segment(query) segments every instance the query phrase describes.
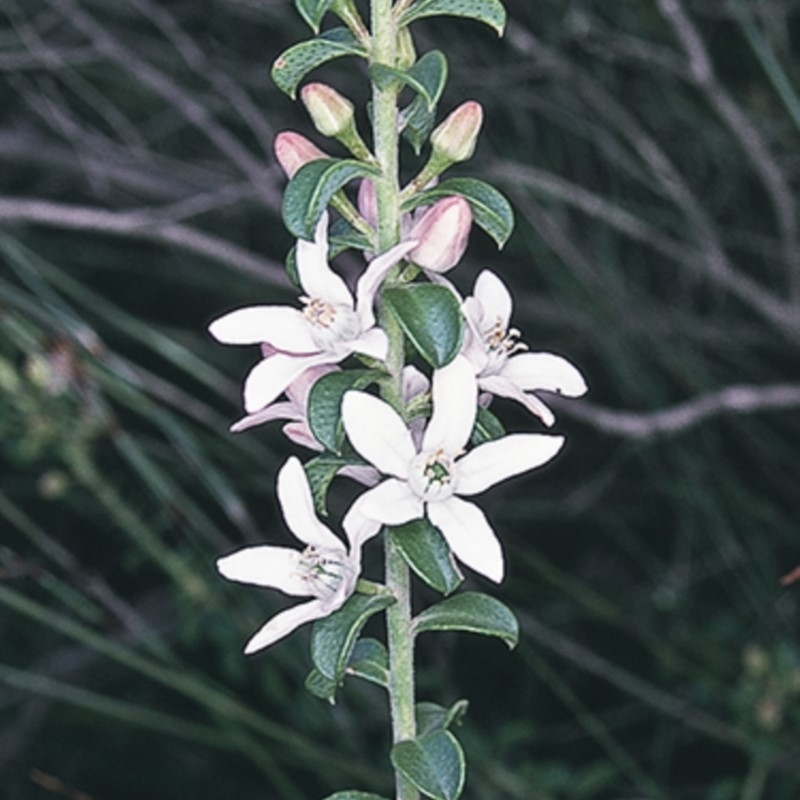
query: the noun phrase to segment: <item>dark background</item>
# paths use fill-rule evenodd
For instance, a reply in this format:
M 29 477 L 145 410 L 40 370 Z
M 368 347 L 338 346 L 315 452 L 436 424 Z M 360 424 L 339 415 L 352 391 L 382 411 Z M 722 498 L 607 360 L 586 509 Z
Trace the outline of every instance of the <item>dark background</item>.
M 486 123 L 475 158 L 458 172 L 496 183 L 514 203 L 518 228 L 502 254 L 477 230 L 465 261 L 450 277 L 467 293 L 481 268 L 492 267 L 514 288 L 517 325 L 532 348 L 559 352 L 580 366 L 591 388 L 586 400 L 557 403 L 557 430 L 569 438 L 564 454 L 548 468 L 493 489 L 485 504 L 508 553 L 509 579 L 496 590 L 471 577 L 466 585 L 491 591 L 518 612 L 524 634 L 517 650 L 466 635 L 421 638 L 420 699 L 471 702 L 459 734 L 468 754 L 467 800 L 795 800 L 800 794 L 798 590 L 780 579 L 798 565 L 800 258 L 797 206 L 800 110 L 797 52 L 800 2 L 788 0 L 510 0 L 508 33 L 502 41 L 476 22 L 439 18 L 414 25 L 418 53 L 440 47 L 452 66 L 441 113 L 469 98 L 484 104 Z M 273 494 L 275 470 L 292 450 L 274 424 L 231 436 L 226 427 L 240 414 L 240 382 L 257 353 L 214 344 L 204 330 L 210 320 L 238 304 L 292 301 L 281 263 L 292 242 L 279 220 L 283 178 L 270 153 L 275 132 L 289 128 L 313 135 L 304 111 L 271 86 L 268 67 L 280 50 L 310 35 L 288 0 L 0 0 L 0 794 L 6 800 L 102 800 L 206 798 L 305 800 L 350 787 L 388 793 L 386 710 L 382 691 L 351 680 L 333 708 L 306 693 L 308 630 L 252 659 L 239 653 L 248 635 L 283 602 L 275 594 L 227 584 L 214 573 L 214 558 L 245 543 L 285 541 Z M 315 73 L 363 106 L 368 93 L 362 66 L 343 59 Z M 524 412 L 498 401 L 495 408 L 515 431 L 531 426 Z M 408 174 L 420 163 L 404 152 Z

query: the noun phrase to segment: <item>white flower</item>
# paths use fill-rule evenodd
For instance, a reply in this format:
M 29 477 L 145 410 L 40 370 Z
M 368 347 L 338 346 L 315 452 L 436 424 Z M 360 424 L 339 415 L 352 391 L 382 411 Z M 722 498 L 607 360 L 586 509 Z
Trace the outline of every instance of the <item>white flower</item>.
M 466 299 L 462 305 L 467 324 L 465 343 L 461 353 L 472 363 L 480 389 L 488 393 L 517 400 L 550 427 L 555 421 L 554 413 L 532 392 L 539 391 L 553 392 L 569 397 L 579 397 L 587 391 L 586 384 L 579 370 L 563 357 L 547 352 L 527 353 L 527 345 L 519 341 L 520 331 L 509 327 L 512 310 L 512 298 L 504 283 L 492 272 L 485 270 L 476 279 L 473 296 Z
M 244 407 L 249 414 L 259 411 L 272 402 L 307 369 L 313 366 L 338 363 L 355 352 L 381 360 L 385 359 L 388 345 L 386 334 L 376 326 L 373 305 L 376 293 L 388 271 L 416 244 L 412 241 L 404 242 L 371 261 L 357 283 L 355 297 L 342 279 L 327 263 L 327 215 L 323 214 L 316 229 L 314 242 L 298 241 L 296 258 L 298 278 L 304 292 L 300 299 L 304 306 L 301 310 L 287 306 L 262 305 L 245 307 L 229 313 L 211 323 L 208 330 L 218 341 L 228 344 L 268 344 L 277 351 L 257 364 L 246 378 L 244 388 Z
M 563 437 L 538 434 L 515 434 L 482 444 L 463 454 L 473 428 L 476 412 L 477 386 L 473 368 L 466 359 L 460 356 L 434 373 L 432 389 L 432 414 L 418 449 L 409 429 L 395 410 L 382 400 L 362 392 L 347 392 L 343 402 L 343 419 L 346 432 L 354 448 L 389 478 L 363 494 L 357 501 L 360 511 L 367 517 L 387 525 L 399 525 L 425 515 L 439 529 L 455 555 L 466 565 L 496 582 L 503 580 L 504 564 L 500 543 L 481 510 L 461 496 L 472 496 L 509 477 L 539 466 L 553 458 L 563 445 Z
M 217 568 L 224 577 L 234 581 L 277 589 L 291 596 L 311 596 L 312 600 L 290 608 L 275 615 L 247 642 L 244 652 L 250 654 L 271 645 L 305 623 L 328 615 L 340 608 L 353 592 L 361 569 L 361 548 L 365 541 L 379 531 L 379 525 L 361 516 L 356 508 L 351 507 L 343 522 L 349 548 L 318 519 L 314 512 L 311 490 L 300 460 L 292 456 L 278 473 L 277 494 L 285 521 L 290 531 L 306 546 L 303 550 L 274 546 L 256 546 L 244 548 L 217 561 Z

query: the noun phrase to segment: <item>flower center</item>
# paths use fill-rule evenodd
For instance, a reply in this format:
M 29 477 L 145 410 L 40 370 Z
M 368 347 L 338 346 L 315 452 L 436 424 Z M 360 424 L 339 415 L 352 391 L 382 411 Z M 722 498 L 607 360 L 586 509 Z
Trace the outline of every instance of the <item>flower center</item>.
M 455 487 L 456 472 L 453 457 L 446 453 L 442 448 L 419 454 L 412 462 L 408 479 L 410 488 L 421 498 L 428 501 L 434 501 L 445 500 L 453 494 Z
M 297 565 L 297 569 L 300 579 L 307 583 L 309 594 L 323 600 L 331 597 L 337 593 L 343 581 L 352 581 L 354 576 L 352 568 L 339 550 L 320 548 L 310 545 L 301 554 Z
M 487 363 L 483 371 L 484 374 L 494 374 L 500 370 L 510 355 L 528 349 L 528 345 L 518 340 L 522 333 L 516 328 L 506 329 L 499 317 L 492 328 L 484 335 L 487 357 Z
M 303 315 L 311 327 L 312 338 L 321 349 L 326 350 L 333 348 L 338 342 L 353 340 L 361 333 L 361 325 L 358 316 L 353 309 L 341 304 L 335 304 L 320 298 L 311 298 L 304 296 L 299 299 L 304 304 Z

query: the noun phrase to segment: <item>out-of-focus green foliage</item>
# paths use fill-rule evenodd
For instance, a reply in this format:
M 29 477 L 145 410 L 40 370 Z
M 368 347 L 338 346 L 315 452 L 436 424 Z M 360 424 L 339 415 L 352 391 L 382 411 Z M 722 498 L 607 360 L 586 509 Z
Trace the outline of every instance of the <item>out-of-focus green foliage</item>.
M 797 517 L 800 380 L 800 248 L 798 244 L 798 1 L 785 0 L 508 0 L 509 24 L 504 40 L 469 20 L 423 20 L 413 26 L 419 51 L 440 48 L 452 67 L 441 113 L 470 98 L 484 104 L 487 123 L 469 172 L 499 185 L 514 203 L 518 226 L 502 255 L 480 231 L 453 279 L 466 293 L 482 267 L 495 267 L 514 289 L 517 325 L 532 348 L 559 352 L 581 366 L 592 388 L 586 400 L 559 404 L 557 430 L 569 436 L 565 454 L 546 471 L 495 490 L 488 503 L 509 556 L 510 576 L 499 595 L 523 621 L 519 649 L 456 634 L 421 649 L 421 698 L 471 699 L 459 735 L 471 758 L 465 797 L 498 800 L 795 800 L 800 790 L 798 585 L 779 581 L 800 563 Z M 214 559 L 246 542 L 279 542 L 287 535 L 272 497 L 275 470 L 292 450 L 271 425 L 233 436 L 225 429 L 240 414 L 239 380 L 257 353 L 215 346 L 203 332 L 208 320 L 239 304 L 292 298 L 280 264 L 293 242 L 279 222 L 283 178 L 269 151 L 279 129 L 312 130 L 301 110 L 269 83 L 273 56 L 308 33 L 289 1 L 0 0 L 0 472 L 0 775 L 7 800 L 51 797 L 80 790 L 95 798 L 239 797 L 303 800 L 355 784 L 386 794 L 385 699 L 378 688 L 350 680 L 332 708 L 302 688 L 310 663 L 304 632 L 250 660 L 239 654 L 244 639 L 278 603 L 216 579 Z M 343 59 L 317 72 L 364 109 L 366 78 Z M 507 408 L 516 430 L 530 423 Z

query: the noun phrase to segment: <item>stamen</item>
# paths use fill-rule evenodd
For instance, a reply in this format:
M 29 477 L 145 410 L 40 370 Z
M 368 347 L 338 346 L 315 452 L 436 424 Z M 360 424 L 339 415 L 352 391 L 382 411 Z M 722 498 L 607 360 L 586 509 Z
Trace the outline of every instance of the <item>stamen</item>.
M 321 597 L 331 595 L 337 590 L 347 568 L 339 553 L 333 550 L 321 551 L 311 544 L 302 553 L 299 560 L 297 569 L 300 580 L 309 584 L 309 593 Z
M 336 306 L 319 298 L 311 298 L 303 296 L 299 298 L 305 306 L 303 313 L 306 320 L 312 324 L 318 326 L 325 328 L 331 328 L 336 321 Z

